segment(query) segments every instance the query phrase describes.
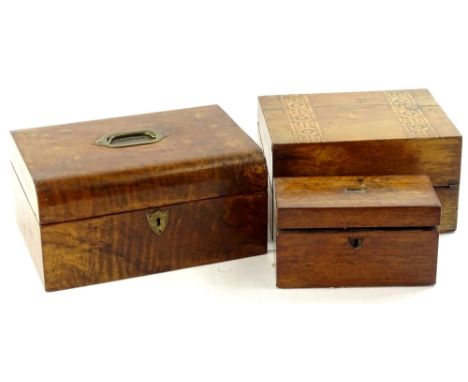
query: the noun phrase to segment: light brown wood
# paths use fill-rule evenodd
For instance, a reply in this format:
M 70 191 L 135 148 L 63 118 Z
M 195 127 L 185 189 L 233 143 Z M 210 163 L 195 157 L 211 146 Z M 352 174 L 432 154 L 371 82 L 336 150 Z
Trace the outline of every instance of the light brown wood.
M 348 175 L 352 176 L 371 175 L 428 175 L 436 188 L 457 188 L 460 180 L 462 137 L 427 90 L 421 89 L 395 91 L 273 96 L 259 97 L 259 128 L 265 152 L 272 152 L 271 156 L 267 155 L 270 177 Z M 441 230 L 450 231 L 456 228 L 457 192 L 443 192 Z
M 343 142 L 369 140 L 384 140 L 450 137 L 457 137 L 461 135 L 434 99 L 428 90 L 424 89 L 408 90 L 312 94 L 279 95 L 259 97 L 260 110 L 269 128 L 269 134 L 273 144 L 289 144 L 323 142 Z
M 16 174 L 12 167 L 11 171 L 11 175 L 13 190 L 15 196 L 16 218 L 18 226 L 23 237 L 37 271 L 43 284 L 44 284 L 44 274 L 40 226 L 26 197 L 22 187 Z
M 330 287 L 385 286 L 430 285 L 436 283 L 438 234 L 437 230 L 419 230 L 415 229 L 394 231 L 388 230 L 373 230 L 365 229 L 356 231 L 323 231 L 279 230 L 277 238 L 277 286 L 283 288 Z M 360 248 L 354 248 L 349 244 L 354 237 L 363 240 Z
M 401 176 L 341 177 L 331 176 L 329 177 L 285 177 L 275 178 L 275 195 L 277 214 L 277 225 L 278 229 L 303 228 L 321 228 L 374 227 L 408 227 L 437 226 L 440 221 L 440 204 L 428 176 Z

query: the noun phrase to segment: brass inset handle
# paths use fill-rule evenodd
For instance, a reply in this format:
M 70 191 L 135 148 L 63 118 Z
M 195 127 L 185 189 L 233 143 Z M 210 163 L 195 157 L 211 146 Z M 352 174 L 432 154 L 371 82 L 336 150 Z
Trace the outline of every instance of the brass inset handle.
M 106 134 L 96 141 L 96 144 L 102 146 L 112 148 L 116 148 L 132 146 L 155 143 L 160 141 L 168 135 L 168 133 L 160 131 L 150 130 L 139 130 L 141 131 L 123 132 L 108 134 Z
M 359 186 L 357 187 L 346 187 L 344 191 L 346 192 L 344 193 L 367 193 L 367 188 L 365 184 L 364 183 L 364 178 L 360 177 L 355 180 L 359 183 Z
M 365 185 L 362 185 L 362 186 L 358 188 L 359 187 L 353 188 L 345 188 L 345 192 L 348 193 L 367 193 L 367 189 Z

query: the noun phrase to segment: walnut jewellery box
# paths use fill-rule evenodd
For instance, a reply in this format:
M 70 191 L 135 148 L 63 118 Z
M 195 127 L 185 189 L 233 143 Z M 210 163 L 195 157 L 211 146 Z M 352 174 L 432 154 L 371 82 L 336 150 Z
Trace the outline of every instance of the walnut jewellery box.
M 442 206 L 440 232 L 456 230 L 461 161 L 462 137 L 437 103 L 427 90 L 397 90 L 391 91 L 271 96 L 259 97 L 259 132 L 269 168 L 270 181 L 277 177 L 311 176 L 382 175 L 428 175 Z
M 46 290 L 50 291 L 262 254 L 266 252 L 267 230 L 267 169 L 262 151 L 217 105 L 49 127 L 13 131 L 11 149 L 18 222 Z

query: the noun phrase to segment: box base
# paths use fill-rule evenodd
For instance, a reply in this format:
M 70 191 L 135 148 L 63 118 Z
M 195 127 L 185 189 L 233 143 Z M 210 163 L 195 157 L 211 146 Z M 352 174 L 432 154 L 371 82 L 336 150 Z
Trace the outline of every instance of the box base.
M 438 230 L 433 229 L 375 229 L 341 230 L 278 230 L 276 250 L 277 287 L 282 288 L 343 287 L 384 286 L 406 286 L 431 285 L 436 282 L 438 239 Z

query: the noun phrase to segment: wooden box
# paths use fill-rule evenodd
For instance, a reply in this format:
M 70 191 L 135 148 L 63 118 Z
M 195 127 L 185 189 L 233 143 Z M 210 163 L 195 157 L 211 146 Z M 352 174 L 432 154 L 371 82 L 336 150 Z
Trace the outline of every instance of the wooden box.
M 262 151 L 218 105 L 49 127 L 12 131 L 11 159 L 16 187 L 18 222 L 46 289 L 50 291 L 257 255 L 265 253 L 267 236 L 267 169 Z
M 275 192 L 277 231 L 276 255 L 277 285 L 283 288 L 367 286 L 402 286 L 435 284 L 436 278 L 438 239 L 439 233 L 436 227 L 440 221 L 440 204 L 428 176 L 396 176 L 346 177 L 287 177 L 275 179 Z
M 451 231 L 456 230 L 461 160 L 462 137 L 427 90 L 399 90 L 394 91 L 272 96 L 259 97 L 259 128 L 262 142 L 269 168 L 270 177 L 292 176 L 365 175 L 429 175 L 442 205 L 441 231 Z

